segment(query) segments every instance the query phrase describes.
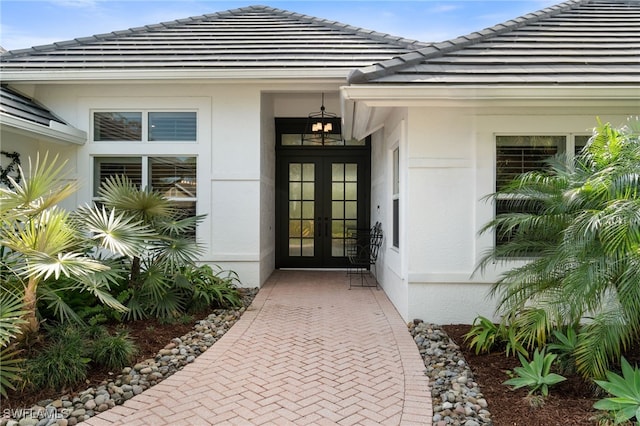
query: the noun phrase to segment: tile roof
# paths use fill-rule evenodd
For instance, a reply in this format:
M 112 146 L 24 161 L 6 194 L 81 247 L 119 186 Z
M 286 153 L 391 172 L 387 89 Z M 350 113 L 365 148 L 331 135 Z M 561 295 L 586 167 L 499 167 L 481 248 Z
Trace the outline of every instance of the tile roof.
M 61 124 L 66 124 L 63 120 L 57 117 L 51 112 L 31 99 L 1 84 L 0 89 L 0 113 L 5 114 L 22 119 L 48 127 L 51 121 L 57 122 Z
M 582 84 L 640 84 L 640 0 L 571 0 L 453 40 L 440 43 L 352 72 L 348 79 L 350 84 L 411 84 L 428 85 L 555 84 L 569 85 Z
M 331 21 L 264 6 L 252 6 L 99 35 L 7 52 L 0 56 L 2 71 L 72 71 L 124 70 L 273 69 L 309 68 L 350 70 L 386 60 L 428 45 L 421 42 L 388 35 Z

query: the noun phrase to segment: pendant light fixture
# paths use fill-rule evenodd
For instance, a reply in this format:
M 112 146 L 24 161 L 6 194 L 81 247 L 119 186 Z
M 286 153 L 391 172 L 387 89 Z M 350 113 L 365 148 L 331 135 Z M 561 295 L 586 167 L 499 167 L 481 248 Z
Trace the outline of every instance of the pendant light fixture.
M 341 145 L 342 141 L 339 123 L 339 118 L 336 114 L 326 111 L 324 104 L 324 93 L 322 93 L 322 100 L 319 112 L 314 112 L 309 114 L 302 139 L 303 145 Z

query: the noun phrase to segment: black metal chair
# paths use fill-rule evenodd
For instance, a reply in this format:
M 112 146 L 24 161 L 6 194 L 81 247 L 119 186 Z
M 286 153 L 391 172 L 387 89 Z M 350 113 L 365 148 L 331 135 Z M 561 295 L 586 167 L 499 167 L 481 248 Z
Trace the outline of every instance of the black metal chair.
M 365 281 L 369 283 L 365 276 L 370 274 L 374 277 L 376 289 L 378 286 L 376 265 L 383 238 L 381 222 L 377 222 L 370 230 L 352 230 L 350 234 L 349 245 L 347 248 L 347 255 L 349 262 L 347 273 L 349 277 L 349 290 L 352 285 L 352 280 L 354 275 L 360 275 L 361 286 L 365 287 Z M 371 287 L 374 285 L 366 285 Z

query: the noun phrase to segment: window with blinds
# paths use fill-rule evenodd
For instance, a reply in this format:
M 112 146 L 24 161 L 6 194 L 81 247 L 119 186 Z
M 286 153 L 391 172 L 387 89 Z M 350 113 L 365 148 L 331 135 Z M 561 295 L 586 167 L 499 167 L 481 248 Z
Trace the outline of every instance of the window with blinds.
M 94 196 L 97 196 L 100 185 L 110 177 L 117 175 L 128 177 L 138 188 L 148 188 L 161 193 L 167 198 L 175 202 L 177 208 L 186 216 L 192 216 L 196 215 L 197 189 L 197 172 L 196 157 L 157 157 L 142 156 L 138 157 L 94 157 Z
M 142 188 L 142 157 L 96 157 L 94 163 L 94 196 L 97 196 L 100 187 L 109 177 L 118 175 L 128 177 L 136 187 Z
M 530 171 L 541 170 L 545 169 L 545 161 L 556 154 L 564 151 L 566 142 L 566 136 L 496 136 L 496 190 L 501 190 L 509 183 L 519 175 Z
M 393 247 L 399 248 L 400 218 L 399 219 L 400 187 L 400 179 L 399 148 L 393 149 L 392 164 L 393 183 L 392 194 L 392 232 L 393 230 L 392 239 Z
M 142 141 L 142 112 L 94 112 L 94 141 Z
M 149 122 L 148 135 L 149 133 L 148 141 L 196 141 L 196 131 L 197 125 L 195 112 L 149 112 L 148 118 Z
M 175 200 L 196 199 L 196 157 L 149 157 L 149 181 L 151 189 L 161 193 L 167 198 Z
M 565 152 L 567 143 L 567 137 L 562 135 L 519 136 L 505 135 L 496 137 L 496 191 L 500 191 L 521 174 L 534 171 L 542 171 L 547 167 L 546 161 L 558 153 Z M 496 201 L 496 215 L 507 213 L 534 213 L 541 207 L 526 200 L 515 200 L 499 195 Z M 509 233 L 504 230 L 495 229 L 495 245 L 502 245 L 511 240 L 513 232 Z
M 139 112 L 93 112 L 93 141 L 98 142 L 111 141 L 164 142 L 195 142 L 197 138 L 197 112 L 162 112 L 143 111 Z
M 591 137 L 590 135 L 576 135 L 574 139 L 575 145 L 574 144 L 575 149 L 574 152 L 576 155 L 579 154 L 586 145 Z

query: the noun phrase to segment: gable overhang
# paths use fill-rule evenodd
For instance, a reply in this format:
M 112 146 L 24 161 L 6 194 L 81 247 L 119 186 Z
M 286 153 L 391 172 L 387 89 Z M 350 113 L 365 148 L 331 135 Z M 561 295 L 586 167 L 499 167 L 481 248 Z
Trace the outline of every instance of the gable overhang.
M 566 107 L 627 107 L 640 112 L 640 89 L 636 83 L 610 86 L 583 85 L 579 86 L 547 86 L 539 85 L 517 86 L 498 85 L 472 86 L 449 86 L 391 85 L 355 85 L 341 87 L 341 97 L 344 121 L 343 126 L 345 137 L 364 138 L 384 126 L 384 121 L 392 108 L 415 107 L 547 107 L 553 102 L 553 106 Z
M 61 144 L 82 145 L 87 141 L 87 136 L 86 132 L 64 124 L 51 120 L 47 126 L 23 119 L 4 113 L 0 113 L 0 129 L 10 132 L 27 136 L 39 140 Z

